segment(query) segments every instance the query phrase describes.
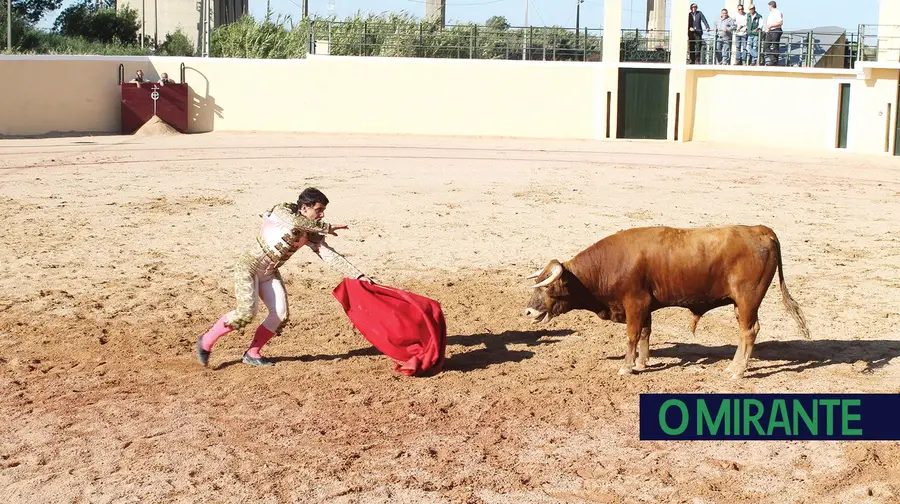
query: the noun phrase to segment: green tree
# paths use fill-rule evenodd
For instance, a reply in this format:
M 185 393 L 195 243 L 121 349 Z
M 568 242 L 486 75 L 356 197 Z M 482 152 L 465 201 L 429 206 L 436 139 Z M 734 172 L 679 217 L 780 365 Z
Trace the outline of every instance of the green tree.
M 502 16 L 492 16 L 485 22 L 485 27 L 495 31 L 504 31 L 509 29 L 510 25 L 506 17 Z
M 57 10 L 62 4 L 64 0 L 12 0 L 12 11 L 30 24 L 35 24 L 47 13 Z M 5 17 L 5 4 L 3 7 Z
M 92 42 L 132 44 L 137 41 L 140 28 L 137 11 L 128 7 L 121 9 L 115 9 L 115 0 L 105 0 L 103 5 L 99 6 L 90 0 L 81 0 L 81 2 L 72 5 L 62 11 L 54 23 L 53 30 L 59 34 L 72 37 L 80 37 Z

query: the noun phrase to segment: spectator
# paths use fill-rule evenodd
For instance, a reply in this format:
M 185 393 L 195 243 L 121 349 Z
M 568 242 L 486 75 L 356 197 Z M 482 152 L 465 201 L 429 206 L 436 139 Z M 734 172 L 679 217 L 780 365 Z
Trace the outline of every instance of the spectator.
M 141 83 L 145 82 L 144 75 L 142 71 L 143 70 L 138 69 L 135 73 L 135 74 L 134 78 L 129 82 L 136 83 L 137 87 L 141 87 Z
M 782 36 L 783 15 L 777 8 L 777 3 L 773 0 L 768 2 L 770 12 L 766 22 L 766 40 L 767 44 L 766 51 L 766 65 L 770 66 L 779 64 L 780 50 L 780 40 Z
M 161 75 L 161 77 L 158 82 L 161 86 L 165 86 L 167 84 L 173 84 L 174 80 L 170 79 L 165 71 Z
M 735 25 L 735 20 L 728 15 L 727 9 L 722 9 L 720 19 L 715 25 L 716 31 L 716 41 L 715 48 L 717 64 L 730 64 L 732 41 Z
M 709 32 L 710 28 L 706 19 L 703 13 L 699 11 L 696 3 L 692 3 L 690 7 L 691 11 L 689 14 L 689 47 L 690 63 L 695 64 L 700 63 L 700 53 L 702 45 L 702 34 L 703 30 L 702 26 L 706 26 L 706 31 Z
M 744 6 L 740 3 L 737 7 L 737 13 L 734 19 L 735 25 L 736 65 L 743 65 L 746 61 L 746 53 L 748 37 L 748 17 L 744 10 Z
M 755 5 L 750 4 L 748 8 L 747 20 L 748 30 L 748 50 L 750 58 L 749 65 L 757 65 L 760 45 L 760 41 L 762 28 L 761 24 L 762 20 L 762 16 L 756 12 Z

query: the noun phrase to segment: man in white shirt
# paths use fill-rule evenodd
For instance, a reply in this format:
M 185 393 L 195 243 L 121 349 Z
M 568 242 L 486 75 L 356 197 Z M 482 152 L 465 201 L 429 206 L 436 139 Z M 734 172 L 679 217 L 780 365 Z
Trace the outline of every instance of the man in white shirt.
M 737 14 L 734 19 L 735 21 L 735 27 L 734 31 L 735 35 L 736 51 L 736 65 L 743 65 L 746 60 L 746 56 L 748 36 L 748 17 L 745 12 L 742 4 L 737 5 Z
M 767 44 L 766 51 L 766 66 L 778 65 L 780 54 L 780 40 L 783 32 L 782 28 L 783 22 L 783 15 L 777 8 L 777 3 L 773 0 L 768 2 L 770 12 L 766 22 L 766 40 Z

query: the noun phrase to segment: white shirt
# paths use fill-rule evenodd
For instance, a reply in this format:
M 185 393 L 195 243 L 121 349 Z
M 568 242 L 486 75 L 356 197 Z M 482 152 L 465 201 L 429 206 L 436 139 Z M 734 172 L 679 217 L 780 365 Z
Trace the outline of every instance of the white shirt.
M 747 17 L 746 13 L 744 14 L 740 14 L 736 15 L 734 19 L 736 23 L 735 33 L 738 35 L 747 35 L 748 24 L 747 23 Z
M 769 14 L 766 23 L 767 30 L 772 28 L 774 24 L 783 23 L 783 16 L 781 12 L 777 8 L 772 10 Z

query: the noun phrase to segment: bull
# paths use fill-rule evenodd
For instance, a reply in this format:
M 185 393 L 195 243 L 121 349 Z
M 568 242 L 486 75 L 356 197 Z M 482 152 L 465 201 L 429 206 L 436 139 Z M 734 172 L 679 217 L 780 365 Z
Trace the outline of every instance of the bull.
M 733 360 L 727 369 L 733 379 L 741 378 L 747 369 L 759 328 L 758 311 L 777 270 L 784 307 L 796 322 L 803 336 L 809 340 L 810 334 L 800 307 L 790 294 L 784 281 L 780 242 L 772 229 L 762 225 L 753 226 L 737 225 L 708 228 L 641 227 L 624 230 L 604 238 L 562 263 L 554 259 L 527 279 L 537 279 L 525 312 L 536 323 L 542 323 L 573 310 L 585 310 L 595 313 L 602 319 L 626 324 L 627 347 L 620 375 L 645 370 L 649 353 L 652 313 L 660 308 L 673 307 L 687 308 L 693 315 L 690 330 L 695 333 L 698 321 L 707 311 L 732 304 L 741 333 Z M 636 347 L 640 351 L 635 363 Z

